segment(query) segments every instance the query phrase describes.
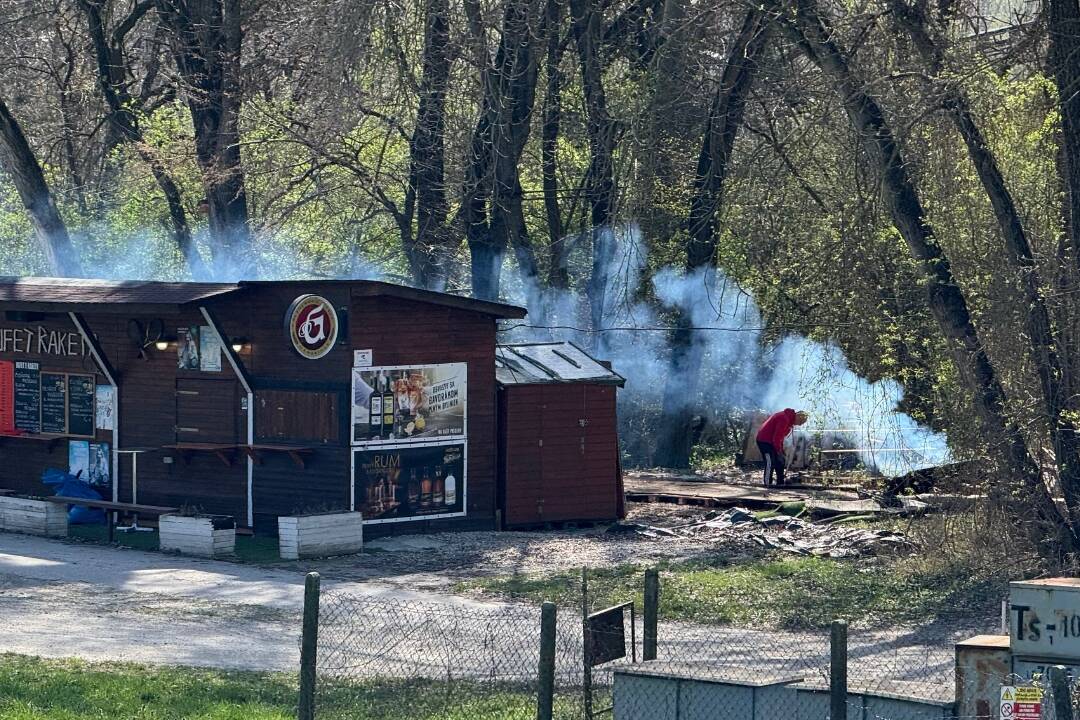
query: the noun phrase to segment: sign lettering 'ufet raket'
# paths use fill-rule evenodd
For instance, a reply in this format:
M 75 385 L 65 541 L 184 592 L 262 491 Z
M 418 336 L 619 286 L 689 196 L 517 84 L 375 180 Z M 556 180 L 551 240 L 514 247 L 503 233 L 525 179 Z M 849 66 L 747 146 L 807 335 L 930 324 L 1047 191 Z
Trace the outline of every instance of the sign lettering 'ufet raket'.
M 90 351 L 79 332 L 52 329 L 41 326 L 34 327 L 0 327 L 0 353 L 18 353 L 34 355 L 73 356 L 85 356 Z
M 325 298 L 315 295 L 302 295 L 294 300 L 286 314 L 286 331 L 294 349 L 302 356 L 309 359 L 319 359 L 328 354 L 333 348 L 337 341 L 339 329 L 338 316 L 332 304 Z

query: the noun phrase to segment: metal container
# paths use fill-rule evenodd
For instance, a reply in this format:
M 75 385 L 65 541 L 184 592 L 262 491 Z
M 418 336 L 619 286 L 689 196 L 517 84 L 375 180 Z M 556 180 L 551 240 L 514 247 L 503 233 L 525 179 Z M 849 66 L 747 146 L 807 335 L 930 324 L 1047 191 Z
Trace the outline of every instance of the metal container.
M 650 661 L 615 670 L 613 692 L 614 720 L 713 720 L 717 718 L 738 717 L 748 720 L 772 720 L 795 717 L 797 699 L 791 684 L 803 679 L 801 675 L 761 674 L 755 678 L 735 677 L 733 670 L 689 663 L 672 663 L 661 661 Z

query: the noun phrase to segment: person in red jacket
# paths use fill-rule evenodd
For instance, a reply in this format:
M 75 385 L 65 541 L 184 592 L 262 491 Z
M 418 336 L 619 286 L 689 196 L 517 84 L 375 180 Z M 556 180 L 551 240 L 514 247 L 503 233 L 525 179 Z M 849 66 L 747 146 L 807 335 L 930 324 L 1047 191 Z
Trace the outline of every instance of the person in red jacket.
M 776 485 L 784 485 L 784 460 L 783 443 L 793 426 L 805 424 L 809 416 L 803 411 L 796 411 L 790 408 L 786 408 L 773 414 L 761 426 L 756 436 L 757 444 L 764 461 L 764 484 L 767 486 L 771 484 L 774 469 L 776 474 Z

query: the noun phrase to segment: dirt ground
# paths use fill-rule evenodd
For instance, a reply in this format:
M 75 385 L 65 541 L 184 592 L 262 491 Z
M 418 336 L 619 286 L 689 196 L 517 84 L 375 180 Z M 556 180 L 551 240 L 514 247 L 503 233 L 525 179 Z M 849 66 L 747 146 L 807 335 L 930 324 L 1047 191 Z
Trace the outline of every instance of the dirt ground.
M 352 580 L 376 581 L 417 589 L 441 591 L 460 581 L 494 575 L 552 573 L 589 567 L 683 559 L 720 552 L 741 553 L 747 548 L 737 543 L 715 544 L 687 538 L 650 538 L 631 532 L 612 532 L 608 526 L 526 532 L 457 532 L 372 540 L 361 555 L 303 563 L 302 569 L 319 571 L 330 577 Z M 708 510 L 698 507 L 659 503 L 627 503 L 627 523 L 666 527 L 699 518 Z

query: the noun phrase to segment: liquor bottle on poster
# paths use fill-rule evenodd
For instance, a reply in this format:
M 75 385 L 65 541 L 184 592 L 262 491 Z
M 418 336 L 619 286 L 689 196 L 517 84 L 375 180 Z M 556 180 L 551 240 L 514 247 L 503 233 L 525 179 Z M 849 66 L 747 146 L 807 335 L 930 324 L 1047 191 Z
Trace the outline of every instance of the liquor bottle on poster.
M 394 435 L 394 427 L 396 406 L 391 382 L 388 378 L 384 380 L 384 387 L 382 391 L 383 429 L 383 437 L 391 439 Z
M 433 486 L 433 490 L 432 505 L 437 507 L 442 506 L 444 499 L 444 491 L 443 468 L 440 464 L 435 467 Z
M 420 484 L 417 478 L 416 468 L 410 469 L 410 474 L 408 482 L 408 503 L 411 509 L 419 507 L 420 493 Z
M 456 478 L 452 473 L 448 473 L 445 478 L 445 483 L 444 502 L 446 506 L 452 506 L 456 504 Z
M 432 503 L 433 487 L 433 483 L 427 465 L 423 469 L 421 477 L 421 484 L 420 507 L 425 508 L 430 507 Z

